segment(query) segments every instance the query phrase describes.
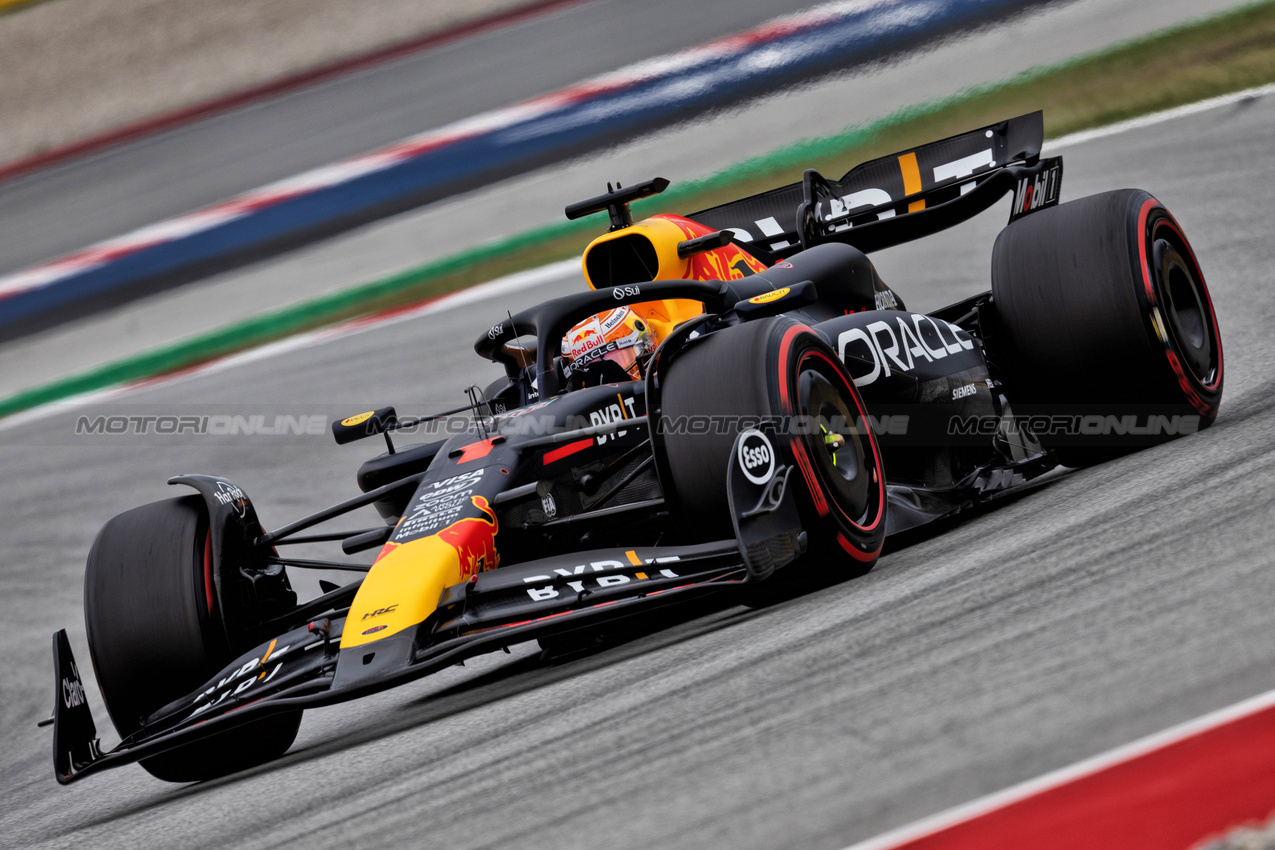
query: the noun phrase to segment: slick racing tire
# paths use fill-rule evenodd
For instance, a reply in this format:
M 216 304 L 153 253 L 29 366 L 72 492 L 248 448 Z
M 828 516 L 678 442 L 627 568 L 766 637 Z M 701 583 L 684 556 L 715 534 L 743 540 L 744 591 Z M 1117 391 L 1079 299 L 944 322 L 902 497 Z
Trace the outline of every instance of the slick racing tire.
M 693 342 L 672 361 L 660 384 L 660 412 L 663 422 L 676 423 L 680 417 L 694 417 L 712 426 L 704 429 L 670 427 L 663 436 L 663 447 L 680 518 L 690 534 L 706 541 L 734 536 L 727 495 L 727 471 L 737 436 L 749 421 L 767 420 L 779 425 L 774 438 L 788 446 L 796 467 L 791 479 L 809 545 L 800 570 L 847 578 L 868 572 L 879 558 L 885 533 L 886 493 L 880 452 L 863 405 L 851 378 L 831 347 L 814 331 L 791 318 L 780 317 L 745 323 Z M 834 450 L 827 442 L 830 427 L 844 438 L 844 445 Z M 810 427 L 790 427 L 791 423 L 808 423 Z
M 999 361 L 1016 414 L 1066 466 L 1084 466 L 1211 425 L 1216 416 L 1223 389 L 1223 355 L 1217 320 L 1205 281 L 1185 234 L 1168 210 L 1144 190 L 1123 189 L 1090 196 L 1028 215 L 1002 230 L 995 243 L 992 262 L 992 293 L 1002 336 Z
M 89 553 L 84 588 L 86 628 L 91 659 L 110 717 L 122 738 L 137 732 L 148 715 L 199 687 L 232 660 L 231 643 L 215 613 L 219 602 L 212 582 L 209 525 L 206 508 L 199 496 L 189 496 L 143 505 L 111 519 L 99 533 Z M 258 720 L 142 760 L 141 765 L 155 777 L 175 783 L 209 779 L 255 766 L 282 755 L 294 741 L 301 719 L 300 710 Z

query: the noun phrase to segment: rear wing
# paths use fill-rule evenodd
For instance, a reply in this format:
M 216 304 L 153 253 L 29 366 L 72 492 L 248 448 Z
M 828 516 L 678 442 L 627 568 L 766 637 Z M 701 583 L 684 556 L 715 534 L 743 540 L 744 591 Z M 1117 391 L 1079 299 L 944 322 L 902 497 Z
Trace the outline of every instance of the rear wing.
M 802 181 L 686 216 L 716 230 L 730 230 L 740 245 L 763 258 L 781 259 L 813 245 L 833 241 L 847 243 L 867 253 L 932 234 L 972 217 L 1012 191 L 1014 199 L 1010 220 L 1058 202 L 1062 171 L 1062 157 L 1042 159 L 1043 113 L 1038 111 L 858 165 L 837 181 L 829 180 L 813 170 L 806 170 Z

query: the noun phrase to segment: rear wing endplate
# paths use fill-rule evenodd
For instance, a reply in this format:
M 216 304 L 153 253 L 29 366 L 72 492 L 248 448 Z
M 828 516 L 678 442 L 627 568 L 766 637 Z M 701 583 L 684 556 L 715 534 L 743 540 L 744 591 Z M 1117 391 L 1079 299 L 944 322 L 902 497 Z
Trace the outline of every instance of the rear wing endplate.
M 813 170 L 806 171 L 802 181 L 686 216 L 716 230 L 731 230 L 737 243 L 762 257 L 783 258 L 815 244 L 832 241 L 843 242 L 867 252 L 899 244 L 948 228 L 981 212 L 1012 190 L 1015 197 L 1010 220 L 1058 202 L 1062 171 L 1062 158 L 1041 159 L 1043 113 L 1038 111 L 857 165 L 839 180 L 829 180 Z

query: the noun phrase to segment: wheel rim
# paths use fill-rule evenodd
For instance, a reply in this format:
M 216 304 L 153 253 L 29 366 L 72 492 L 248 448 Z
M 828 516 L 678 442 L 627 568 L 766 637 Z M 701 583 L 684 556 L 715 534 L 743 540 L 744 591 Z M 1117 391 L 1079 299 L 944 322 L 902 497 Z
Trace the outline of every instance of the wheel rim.
M 1164 330 L 1168 337 L 1166 341 L 1179 355 L 1185 367 L 1200 385 L 1209 387 L 1217 382 L 1220 359 L 1214 318 L 1202 275 L 1180 232 L 1167 220 L 1161 219 L 1152 226 L 1150 236 L 1152 247 L 1152 273 L 1164 316 Z
M 875 468 L 868 460 L 861 435 L 850 407 L 832 383 L 816 368 L 803 368 L 798 377 L 799 409 L 803 424 L 803 439 L 807 446 L 820 483 L 836 504 L 856 524 L 865 525 L 874 506 Z

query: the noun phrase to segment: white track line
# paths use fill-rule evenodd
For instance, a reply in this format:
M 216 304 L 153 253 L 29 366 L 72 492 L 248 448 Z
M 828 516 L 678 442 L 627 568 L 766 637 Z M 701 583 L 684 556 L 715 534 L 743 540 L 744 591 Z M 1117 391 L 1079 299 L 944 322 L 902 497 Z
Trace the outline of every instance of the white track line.
M 43 264 L 0 277 L 0 298 L 40 289 L 155 246 L 199 234 L 289 200 L 364 177 L 459 142 L 514 127 L 548 115 L 565 106 L 604 101 L 637 84 L 709 67 L 712 63 L 759 52 L 788 38 L 799 38 L 819 28 L 880 7 L 897 4 L 900 0 L 836 0 L 671 54 L 654 57 L 506 107 L 465 118 L 438 129 L 409 137 L 374 151 L 294 175 L 193 212 L 152 224 Z
M 1006 807 L 1054 788 L 1096 773 L 1257 713 L 1275 706 L 1275 689 L 1052 772 L 926 818 L 863 842 L 849 846 L 843 850 L 888 850 Z
M 1006 807 L 1049 790 L 1165 747 L 1169 745 L 1275 706 L 1275 690 L 1263 694 L 1052 772 L 915 822 L 869 840 L 852 845 L 844 850 L 888 850 Z M 1051 155 L 1065 148 L 1164 123 L 1244 101 L 1275 94 L 1275 83 L 1232 93 L 1094 129 L 1075 133 L 1045 143 L 1044 152 Z
M 1167 122 L 1246 100 L 1253 100 L 1275 93 L 1275 83 L 1231 93 L 1098 128 L 1070 134 L 1045 143 L 1043 153 L 1052 154 L 1064 148 Z
M 361 318 L 289 337 L 235 354 L 209 361 L 194 368 L 151 379 L 145 379 L 119 386 L 73 396 L 43 405 L 0 419 L 0 431 L 21 427 L 52 416 L 156 386 L 166 385 L 260 361 L 398 323 L 501 297 L 507 294 L 547 284 L 580 270 L 581 258 L 577 257 L 510 275 L 446 295 L 415 308 L 377 318 Z
M 210 362 L 200 367 L 171 376 L 93 392 L 46 404 L 0 420 L 0 431 L 23 425 L 88 404 L 120 396 L 138 390 L 227 369 L 316 345 L 356 333 L 490 299 L 521 288 L 539 285 L 569 272 L 581 262 L 576 258 L 508 276 L 455 293 L 423 306 L 419 309 L 371 321 L 364 319 L 302 334 Z M 1246 100 L 1275 94 L 1275 84 L 1240 91 L 1091 130 L 1071 134 L 1045 143 L 1043 152 L 1052 154 L 1064 148 L 1175 120 Z

